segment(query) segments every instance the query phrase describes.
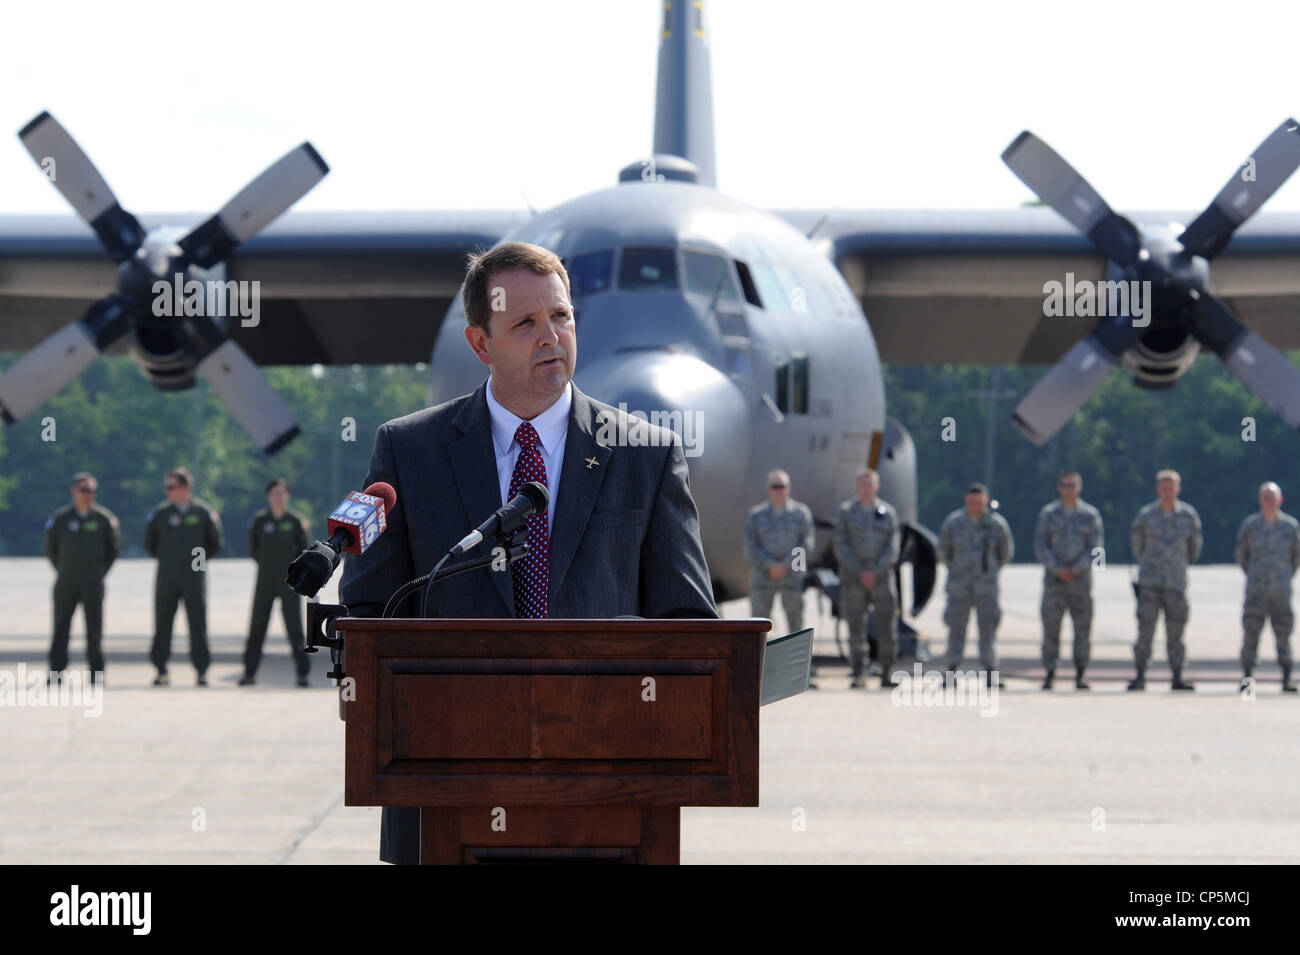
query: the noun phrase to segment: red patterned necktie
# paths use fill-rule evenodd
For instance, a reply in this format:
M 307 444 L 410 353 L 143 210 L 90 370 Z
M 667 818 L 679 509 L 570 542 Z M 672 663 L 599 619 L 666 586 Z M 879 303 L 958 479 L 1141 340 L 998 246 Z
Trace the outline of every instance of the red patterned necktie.
M 548 513 L 545 509 L 527 518 L 529 554 L 511 565 L 516 616 L 520 618 L 546 618 L 548 608 L 549 548 Z M 534 427 L 527 421 L 520 424 L 515 434 L 520 450 L 510 483 L 508 499 L 514 499 L 523 484 L 533 480 L 547 487 L 546 467 L 538 447 L 539 437 Z

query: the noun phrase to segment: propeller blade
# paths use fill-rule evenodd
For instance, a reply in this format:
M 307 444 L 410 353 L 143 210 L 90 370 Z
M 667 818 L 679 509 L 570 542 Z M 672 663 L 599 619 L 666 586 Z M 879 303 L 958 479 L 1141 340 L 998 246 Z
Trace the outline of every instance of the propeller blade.
M 83 319 L 65 326 L 27 352 L 0 377 L 0 415 L 6 423 L 14 423 L 29 414 L 77 378 L 99 355 L 127 330 L 130 305 L 123 299 L 113 294 L 93 304 Z
M 1002 153 L 1002 160 L 1043 202 L 1055 210 L 1087 236 L 1106 257 L 1122 266 L 1132 265 L 1142 247 L 1140 234 L 1131 221 L 1113 211 L 1093 188 L 1053 149 L 1026 129 Z
M 137 220 L 120 206 L 115 196 L 90 159 L 56 119 L 47 112 L 42 112 L 24 127 L 18 134 L 26 149 L 77 213 L 90 224 L 113 260 L 120 263 L 131 256 L 142 243 L 145 233 Z
M 226 339 L 197 364 L 196 370 L 212 387 L 234 418 L 264 452 L 269 455 L 279 450 L 300 433 L 294 415 L 283 400 L 273 389 L 263 372 L 233 340 Z
M 1243 325 L 1219 300 L 1209 295 L 1201 295 L 1194 304 L 1196 319 L 1193 330 L 1199 340 L 1219 354 L 1227 367 L 1255 395 L 1282 418 L 1290 427 L 1300 429 L 1300 372 L 1285 355 L 1252 330 Z
M 1101 343 L 1095 332 L 1076 343 L 1066 354 L 1030 391 L 1013 412 L 1013 423 L 1034 445 L 1041 446 L 1053 437 L 1077 412 L 1098 387 L 1116 363 L 1116 356 Z
M 1187 251 L 1209 259 L 1218 254 L 1229 242 L 1236 229 L 1260 208 L 1300 166 L 1300 125 L 1293 119 L 1288 119 L 1276 128 L 1234 175 L 1212 202 L 1178 239 Z
M 288 209 L 317 184 L 329 171 L 328 166 L 309 142 L 305 142 L 281 158 L 245 187 L 216 214 L 198 226 L 179 242 L 191 261 L 207 269 L 225 259 L 236 246 L 249 238 Z

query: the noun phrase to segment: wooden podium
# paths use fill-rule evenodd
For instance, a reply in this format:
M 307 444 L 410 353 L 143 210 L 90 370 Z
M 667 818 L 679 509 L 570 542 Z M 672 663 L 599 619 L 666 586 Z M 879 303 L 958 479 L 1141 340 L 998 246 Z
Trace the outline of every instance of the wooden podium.
M 344 617 L 334 623 L 346 635 L 343 664 L 355 695 L 343 704 L 346 724 L 345 805 L 353 806 L 419 806 L 421 822 L 421 863 L 443 864 L 499 862 L 605 862 L 678 864 L 681 806 L 758 806 L 760 688 L 768 620 L 576 619 L 380 619 Z

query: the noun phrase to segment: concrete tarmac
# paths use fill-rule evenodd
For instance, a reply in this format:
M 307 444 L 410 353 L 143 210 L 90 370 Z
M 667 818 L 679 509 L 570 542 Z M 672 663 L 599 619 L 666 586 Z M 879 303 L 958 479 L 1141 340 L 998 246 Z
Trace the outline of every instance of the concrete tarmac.
M 1193 568 L 1187 640 L 1194 694 L 1170 692 L 1162 623 L 1147 693 L 1127 693 L 1135 626 L 1129 567 L 1112 566 L 1097 575 L 1091 692 L 1073 690 L 1068 621 L 1063 628 L 1063 661 L 1054 693 L 1039 690 L 1041 567 L 1016 564 L 1002 573 L 1003 617 L 998 643 L 1007 688 L 993 698 L 970 695 L 941 706 L 921 689 L 849 691 L 846 665 L 822 664 L 819 689 L 763 708 L 761 718 L 761 806 L 743 809 L 689 808 L 683 811 L 682 860 L 687 863 L 1300 862 L 1300 698 L 1280 693 L 1271 631 L 1262 639 L 1257 691 L 1244 695 L 1238 689 L 1242 574 L 1231 565 Z M 171 687 L 151 687 L 152 561 L 123 559 L 109 573 L 106 612 L 107 688 L 97 717 L 81 706 L 0 706 L 0 863 L 377 863 L 379 809 L 342 806 L 343 731 L 324 653 L 315 655 L 312 689 L 297 689 L 277 609 L 257 687 L 237 687 L 252 586 L 252 562 L 217 559 L 209 567 L 209 629 L 213 655 L 209 688 L 195 687 L 183 613 L 176 617 Z M 40 559 L 0 559 L 0 674 L 44 669 L 49 639 L 51 569 Z M 806 615 L 817 627 L 819 656 L 837 654 L 826 604 L 809 591 Z M 940 591 L 915 623 L 937 653 L 945 644 Z M 86 665 L 80 613 L 72 637 L 72 668 Z M 749 616 L 747 599 L 724 605 L 725 616 Z M 966 666 L 975 667 L 972 619 Z

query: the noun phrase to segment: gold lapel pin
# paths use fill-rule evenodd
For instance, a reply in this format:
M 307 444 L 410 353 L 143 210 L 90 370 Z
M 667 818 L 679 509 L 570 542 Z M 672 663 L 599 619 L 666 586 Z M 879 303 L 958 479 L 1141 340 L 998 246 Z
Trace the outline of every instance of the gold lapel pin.
M 587 469 L 589 470 L 595 467 L 599 466 L 599 461 L 594 457 L 587 457 L 585 461 Z

